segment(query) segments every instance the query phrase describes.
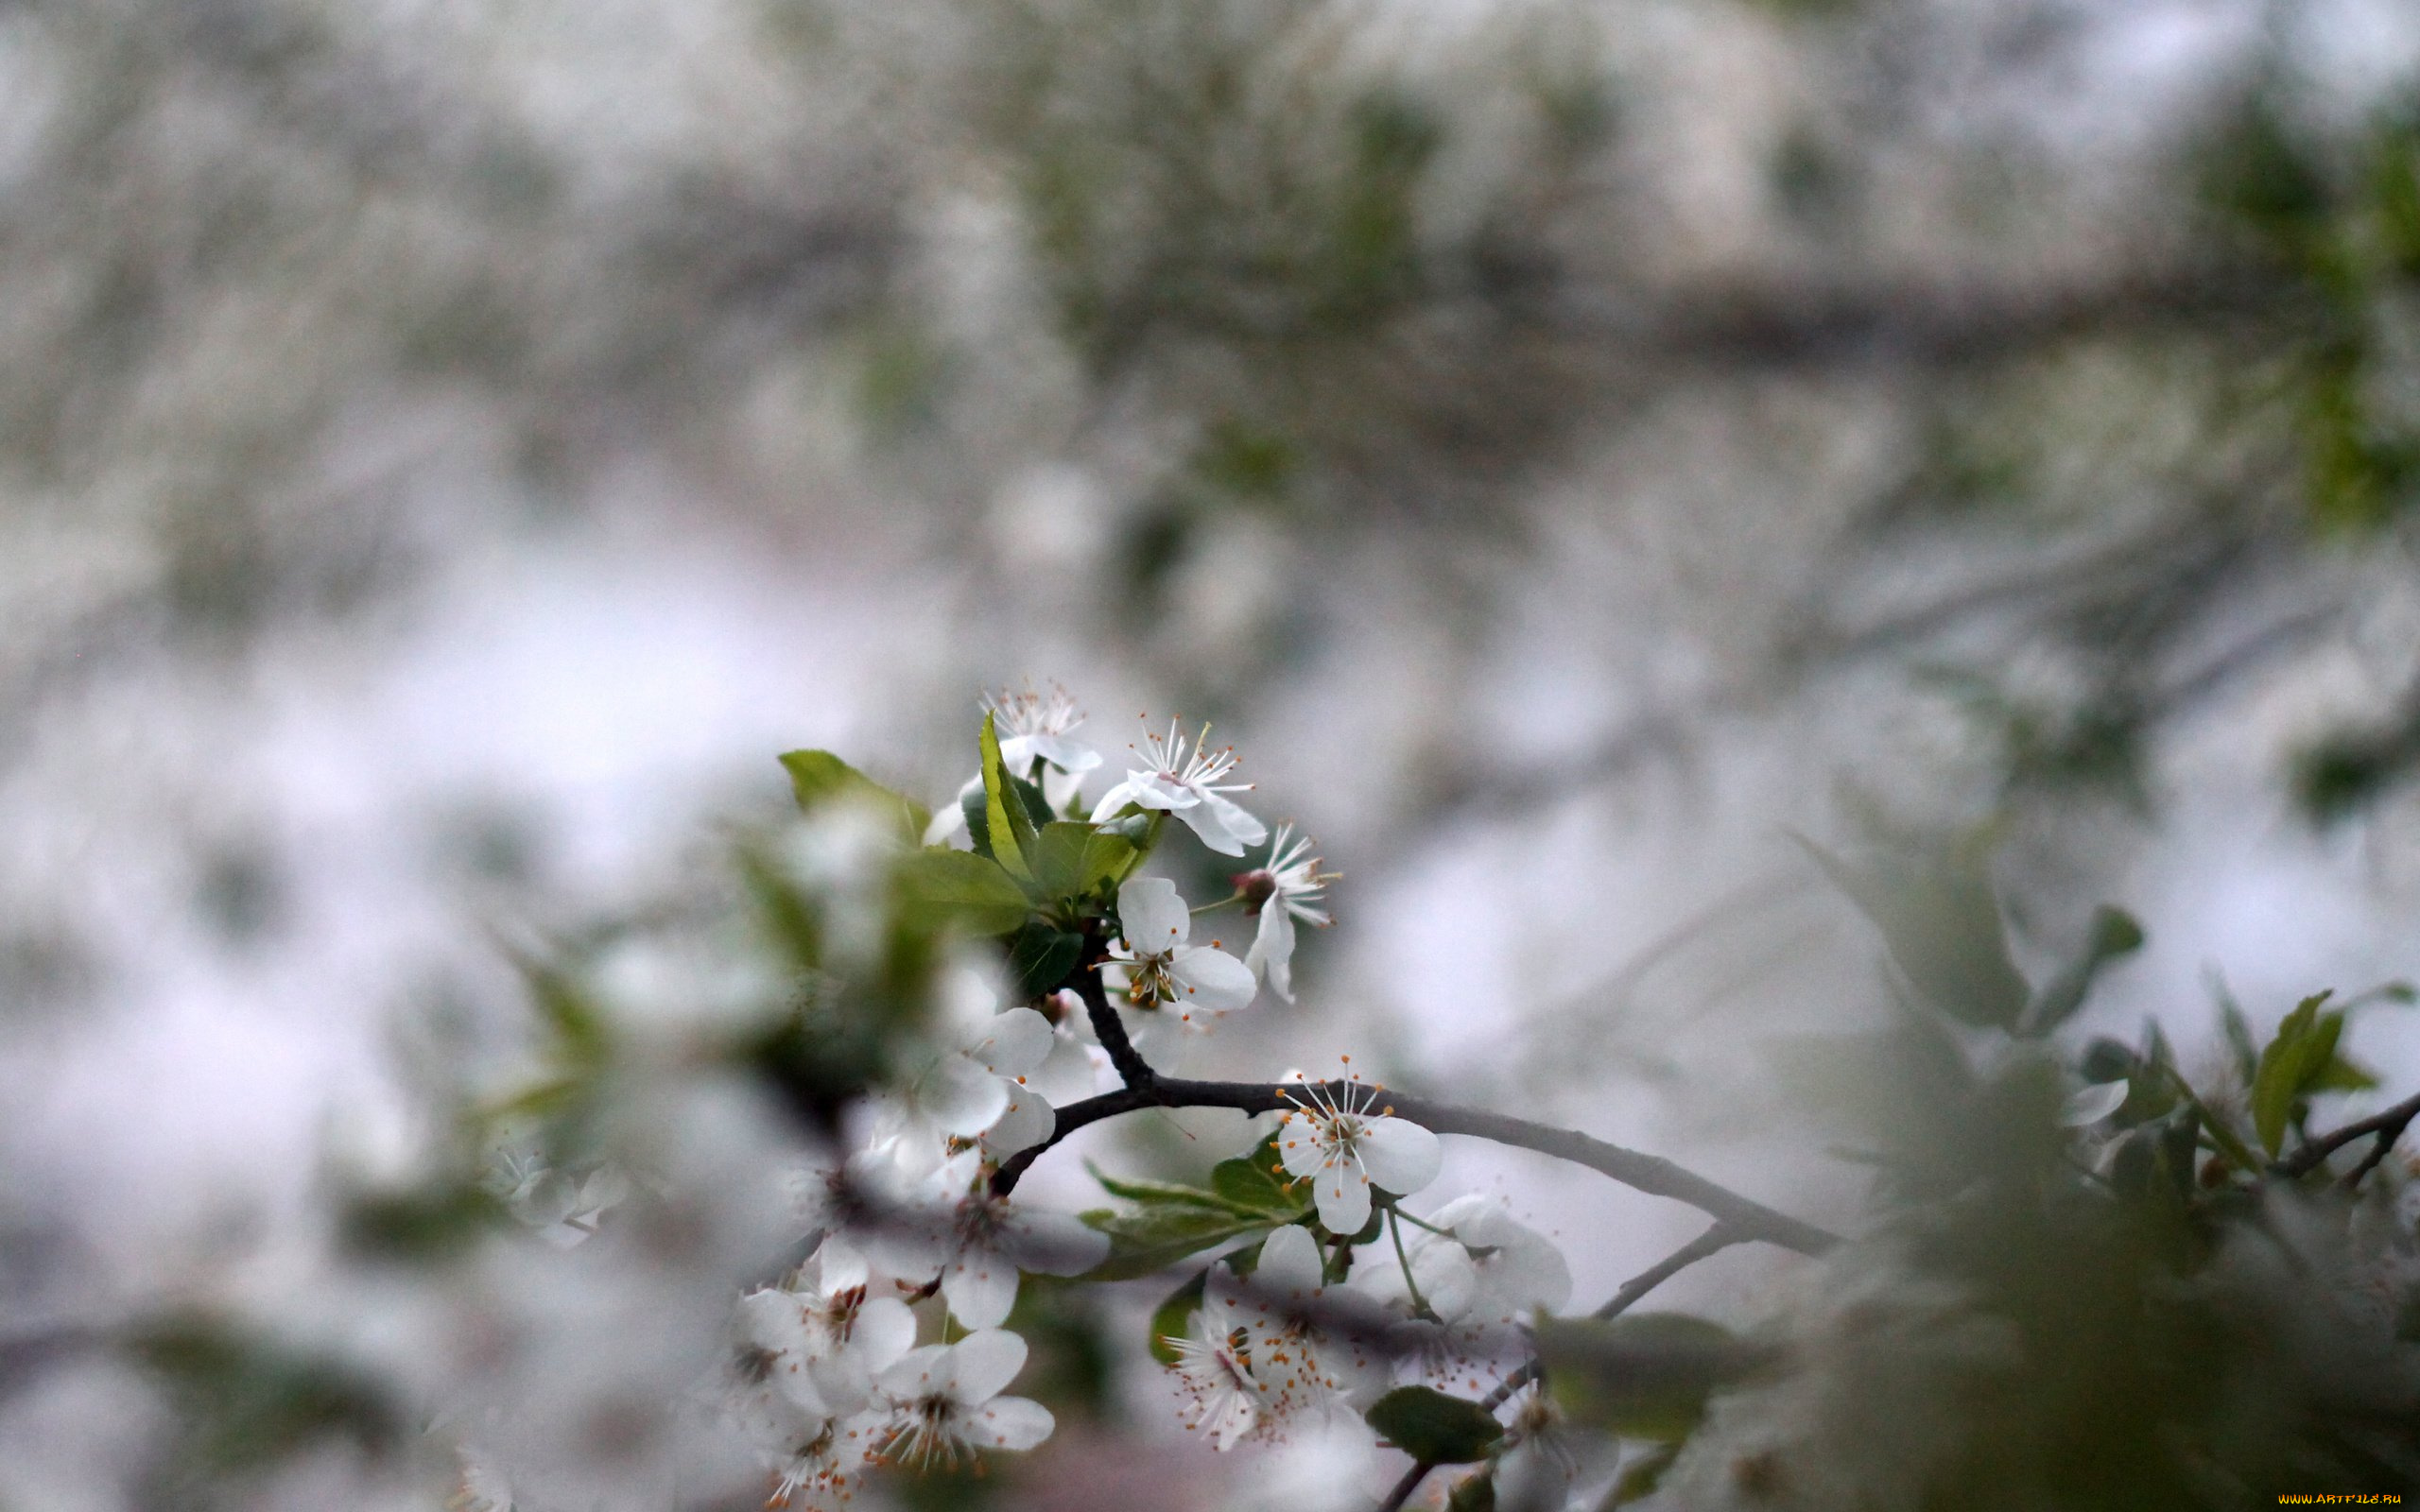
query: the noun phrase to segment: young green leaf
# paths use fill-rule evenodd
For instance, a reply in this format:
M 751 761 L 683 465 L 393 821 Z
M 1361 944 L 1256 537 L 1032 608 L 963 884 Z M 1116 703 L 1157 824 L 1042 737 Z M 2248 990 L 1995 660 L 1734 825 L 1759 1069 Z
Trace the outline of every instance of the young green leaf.
M 1238 1217 L 1257 1219 L 1271 1216 L 1262 1209 L 1236 1201 L 1217 1192 L 1178 1183 L 1115 1177 L 1088 1165 L 1090 1173 L 1108 1194 L 1145 1207 L 1179 1206 L 1203 1210 Z
M 894 875 L 902 911 L 927 928 L 956 928 L 976 936 L 998 936 L 1017 928 L 1029 917 L 1032 903 L 1024 890 L 996 861 L 966 851 L 929 848 L 904 855 Z
M 1101 1209 L 1079 1214 L 1082 1222 L 1111 1237 L 1111 1254 L 1084 1279 L 1097 1281 L 1127 1280 L 1157 1273 L 1197 1252 L 1239 1238 L 1259 1234 L 1279 1226 L 1276 1219 L 1189 1206 L 1167 1205 L 1129 1213 Z
M 2276 1156 L 2294 1106 L 2332 1060 L 2342 1025 L 2342 1012 L 2321 1013 L 2320 1008 L 2331 994 L 2324 991 L 2303 1000 L 2281 1022 L 2275 1036 L 2262 1053 L 2251 1091 L 2251 1107 L 2256 1131 L 2269 1156 Z
M 1034 827 L 1021 799 L 1011 796 L 997 740 L 994 717 L 987 712 L 980 731 L 981 770 L 985 802 L 985 833 L 993 857 L 1014 877 L 1022 881 L 1032 877 L 1026 852 L 1034 839 Z
M 1285 1177 L 1277 1151 L 1279 1129 L 1271 1129 L 1245 1155 L 1219 1162 L 1212 1171 L 1212 1186 L 1219 1195 L 1248 1210 L 1281 1215 L 1289 1219 L 1309 1211 L 1313 1198 L 1308 1181 L 1295 1182 Z
M 1503 1425 L 1478 1402 L 1452 1396 L 1424 1385 L 1400 1386 L 1380 1397 L 1364 1414 L 1369 1424 L 1396 1448 L 1427 1464 L 1465 1463 L 1481 1459 L 1503 1435 Z
M 1150 1351 L 1154 1359 L 1164 1365 L 1176 1365 L 1181 1357 L 1174 1344 L 1187 1336 L 1191 1319 L 1202 1305 L 1209 1271 L 1206 1267 L 1174 1291 L 1154 1310 L 1150 1321 Z
M 1028 1002 L 1058 988 L 1079 962 L 1082 949 L 1082 936 L 1037 920 L 1020 926 L 1010 939 L 1010 962 L 1014 1001 Z
M 865 802 L 892 821 L 906 843 L 920 844 L 931 814 L 923 806 L 876 782 L 829 751 L 803 749 L 782 753 L 778 759 L 790 778 L 796 801 L 802 813 L 812 813 L 830 802 L 844 799 Z

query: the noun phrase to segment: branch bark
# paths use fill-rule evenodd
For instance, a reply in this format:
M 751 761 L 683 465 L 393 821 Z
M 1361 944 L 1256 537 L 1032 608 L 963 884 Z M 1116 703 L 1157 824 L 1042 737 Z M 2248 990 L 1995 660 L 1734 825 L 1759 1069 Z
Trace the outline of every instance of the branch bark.
M 1755 1240 L 1811 1256 L 1838 1246 L 1839 1236 L 1760 1204 L 1662 1158 L 1525 1119 L 1394 1092 L 1355 1081 L 1303 1084 L 1188 1080 L 1157 1076 L 1145 1066 L 1146 1080 L 1057 1109 L 1054 1130 L 1047 1142 L 1012 1156 L 993 1177 L 994 1193 L 1006 1195 L 1042 1154 L 1084 1125 L 1147 1108 L 1223 1108 L 1253 1114 L 1292 1108 L 1317 1085 L 1342 1108 L 1362 1111 L 1385 1110 L 1437 1133 L 1473 1137 L 1556 1157 L 1597 1171 L 1636 1190 L 1687 1203 L 1725 1225 L 1742 1240 Z
M 2420 1095 L 2416 1095 L 2380 1112 L 2308 1141 L 2271 1168 L 2278 1175 L 2297 1178 L 2317 1168 L 2339 1150 L 2366 1137 L 2377 1136 L 2379 1141 L 2378 1152 L 2363 1166 L 2361 1175 L 2376 1164 L 2415 1119 L 2420 1119 Z

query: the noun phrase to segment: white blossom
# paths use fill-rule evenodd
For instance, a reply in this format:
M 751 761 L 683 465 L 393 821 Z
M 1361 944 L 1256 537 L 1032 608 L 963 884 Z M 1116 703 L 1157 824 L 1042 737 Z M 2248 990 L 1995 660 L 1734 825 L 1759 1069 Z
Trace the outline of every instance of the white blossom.
M 1355 1282 L 1390 1305 L 1409 1311 L 1414 1291 L 1432 1317 L 1407 1322 L 1396 1334 L 1406 1353 L 1423 1360 L 1440 1379 L 1460 1375 L 1475 1362 L 1497 1363 L 1528 1354 L 1527 1323 L 1541 1309 L 1551 1312 L 1567 1303 L 1572 1286 L 1567 1262 L 1551 1240 L 1512 1218 L 1499 1199 L 1476 1194 L 1454 1199 L 1420 1224 L 1402 1223 L 1402 1259 L 1387 1250 L 1381 1263 L 1357 1270 Z
M 1137 1008 L 1167 1011 L 1184 1024 L 1201 1028 L 1203 1021 L 1248 1005 L 1256 993 L 1256 983 L 1249 966 L 1216 946 L 1200 947 L 1189 944 L 1192 916 L 1173 883 L 1163 878 L 1130 878 L 1118 890 L 1121 938 L 1110 946 L 1111 962 L 1102 968 L 1105 987 Z
M 951 1314 L 964 1326 L 978 1329 L 997 1327 L 1012 1310 L 1023 1272 L 1073 1277 L 1092 1269 L 1107 1255 L 1108 1237 L 1069 1215 L 1033 1208 L 993 1194 L 979 1152 L 969 1150 L 949 1160 L 925 1182 L 909 1215 L 894 1222 L 879 1242 L 893 1258 L 892 1268 L 906 1275 L 935 1276 Z
M 1331 916 L 1314 904 L 1335 874 L 1319 872 L 1322 858 L 1310 854 L 1311 843 L 1307 836 L 1295 837 L 1290 822 L 1278 826 L 1264 868 L 1236 879 L 1258 919 L 1258 931 L 1246 957 L 1247 966 L 1264 977 L 1282 999 L 1291 1003 L 1290 960 L 1295 945 L 1295 919 L 1324 927 Z
M 1081 775 L 1100 765 L 1100 754 L 1067 735 L 1084 721 L 1064 688 L 1054 682 L 1046 694 L 1028 686 L 1020 693 L 985 694 L 981 707 L 993 716 L 1004 771 L 1012 777 L 1027 779 L 1037 761 L 1043 764 L 1042 782 L 1045 798 L 1055 810 L 1063 807 L 1079 790 Z M 923 837 L 927 846 L 950 842 L 968 833 L 964 799 L 985 791 L 979 772 L 961 787 L 956 799 L 936 812 Z
M 1367 1101 L 1376 1091 L 1357 1089 L 1341 1103 L 1321 1083 L 1306 1083 L 1287 1094 L 1297 1105 L 1287 1113 L 1277 1143 L 1280 1159 L 1290 1177 L 1312 1180 L 1314 1202 L 1322 1224 L 1338 1235 L 1357 1234 L 1366 1224 L 1371 1211 L 1373 1184 L 1400 1196 L 1414 1194 L 1435 1179 L 1442 1155 L 1434 1133 L 1385 1112 L 1374 1114 L 1345 1105 Z
M 871 1269 L 861 1251 L 838 1234 L 827 1236 L 785 1287 L 756 1291 L 742 1299 L 752 1342 L 780 1357 L 776 1375 L 803 1380 L 826 1416 L 843 1416 L 861 1410 L 871 1400 L 873 1378 L 913 1348 L 917 1324 L 907 1304 L 895 1297 L 870 1296 Z
M 954 1344 L 918 1348 L 883 1373 L 877 1383 L 884 1406 L 874 1430 L 876 1458 L 918 1470 L 955 1466 L 962 1457 L 983 1449 L 1027 1450 L 1047 1438 L 1056 1425 L 1048 1410 L 1031 1400 L 998 1395 L 1024 1366 L 1028 1348 L 1018 1335 L 986 1328 Z
M 1213 752 L 1196 746 L 1188 752 L 1189 740 L 1172 724 L 1167 737 L 1147 734 L 1138 755 L 1145 765 L 1129 770 L 1124 779 L 1106 792 L 1090 816 L 1095 823 L 1104 822 L 1129 805 L 1171 813 L 1186 824 L 1211 850 L 1240 856 L 1247 845 L 1259 843 L 1268 833 L 1266 826 L 1222 794 L 1249 790 L 1250 785 L 1219 782 L 1236 765 L 1231 747 Z M 1206 740 L 1209 726 L 1204 726 L 1200 738 Z
M 1025 1080 L 1052 1056 L 1056 1036 L 1046 1018 L 1022 1005 L 995 1012 L 998 995 L 978 971 L 960 968 L 945 980 L 939 1022 L 931 1038 L 880 1100 L 873 1143 L 910 1178 L 932 1172 L 962 1144 L 978 1141 L 994 1155 L 1011 1153 L 1046 1139 L 1054 1124 L 1050 1104 Z

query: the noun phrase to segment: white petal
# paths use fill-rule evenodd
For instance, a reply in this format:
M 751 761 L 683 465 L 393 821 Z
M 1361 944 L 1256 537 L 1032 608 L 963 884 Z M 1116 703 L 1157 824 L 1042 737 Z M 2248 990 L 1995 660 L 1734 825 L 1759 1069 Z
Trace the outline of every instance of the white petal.
M 869 1264 L 864 1255 L 844 1235 L 831 1234 L 822 1240 L 811 1259 L 817 1293 L 824 1297 L 866 1285 L 869 1278 Z
M 949 1370 L 950 1346 L 931 1345 L 913 1349 L 880 1374 L 876 1383 L 885 1395 L 896 1398 L 919 1397 L 936 1389 L 945 1389 L 952 1378 Z
M 942 1133 L 971 1138 L 993 1125 L 1007 1108 L 1008 1091 L 1002 1080 L 963 1056 L 952 1055 L 944 1057 L 922 1080 L 915 1091 L 919 1112 Z
M 1315 1125 L 1310 1115 L 1300 1112 L 1289 1112 L 1282 1125 L 1277 1142 L 1278 1153 L 1288 1174 L 1297 1179 L 1315 1177 L 1322 1169 L 1326 1159 L 1315 1135 Z
M 2066 1099 L 2059 1122 L 2066 1127 L 2083 1127 L 2100 1122 L 2114 1113 L 2127 1099 L 2131 1084 L 2121 1079 L 2085 1087 Z
M 1183 813 L 1195 807 L 1201 802 L 1201 795 L 1195 789 L 1160 772 L 1130 772 L 1127 782 L 1133 791 L 1133 801 L 1146 808 Z
M 1290 982 L 1290 958 L 1295 946 L 1296 933 L 1291 913 L 1272 901 L 1262 909 L 1254 941 L 1246 958 L 1247 967 L 1261 973 L 1274 991 L 1287 1002 L 1293 1002 Z
M 1218 794 L 1204 792 L 1198 806 L 1179 811 L 1179 816 L 1210 849 L 1231 855 L 1241 855 L 1247 846 L 1257 844 L 1267 837 L 1267 826 L 1234 802 Z
M 912 1311 L 905 1301 L 896 1297 L 871 1297 L 861 1304 L 851 1332 L 846 1351 L 858 1358 L 869 1371 L 879 1373 L 895 1364 L 913 1349 L 918 1327 Z
M 1259 1419 L 1259 1407 L 1253 1399 L 1240 1391 L 1231 1390 L 1202 1425 L 1210 1435 L 1215 1449 L 1222 1452 L 1231 1449 L 1236 1441 L 1253 1428 Z
M 1067 773 L 1079 773 L 1092 770 L 1099 765 L 1101 758 L 1097 751 L 1064 735 L 1045 734 L 1029 737 L 1033 751 L 1053 765 Z
M 1323 1272 L 1317 1244 L 1307 1228 L 1290 1224 L 1272 1232 L 1265 1242 L 1253 1278 L 1254 1289 L 1270 1296 L 1308 1296 L 1319 1289 Z
M 953 1345 L 954 1397 L 962 1403 L 972 1405 L 989 1400 L 1006 1388 L 1026 1364 L 1028 1347 L 1019 1335 L 994 1328 L 984 1328 Z
M 1479 1280 L 1468 1252 L 1459 1244 L 1448 1241 L 1431 1245 L 1412 1256 L 1412 1272 L 1423 1298 L 1438 1315 L 1450 1321 L 1461 1317 L 1470 1307 Z
M 1055 1106 L 1093 1095 L 1098 1086 L 1091 1050 L 1071 1032 L 1054 1033 L 1052 1047 L 1041 1065 L 1027 1076 L 1028 1083 Z M 1077 1020 L 1082 1020 L 1080 1005 L 1074 1010 Z
M 1379 1117 L 1366 1125 L 1356 1141 L 1357 1151 L 1371 1181 L 1392 1194 L 1409 1194 L 1424 1189 L 1438 1175 L 1442 1153 L 1437 1135 L 1402 1118 Z
M 1124 939 L 1135 952 L 1158 954 L 1184 944 L 1190 936 L 1190 915 L 1173 882 L 1161 877 L 1135 877 L 1121 884 L 1118 893 L 1118 912 Z
M 1046 1141 L 1056 1126 L 1055 1112 L 1048 1101 L 1030 1088 L 1006 1083 L 1010 1103 L 1000 1118 L 981 1135 L 981 1143 L 988 1152 L 999 1156 L 1011 1155 Z
M 1314 1203 L 1321 1222 L 1333 1233 L 1341 1236 L 1356 1234 L 1367 1224 L 1371 1209 L 1370 1181 L 1357 1161 L 1339 1160 L 1314 1179 Z
M 737 1305 L 739 1332 L 749 1343 L 768 1351 L 804 1357 L 810 1352 L 810 1342 L 798 1299 L 793 1294 L 776 1289 L 764 1289 L 742 1296 Z
M 1096 805 L 1090 816 L 1090 823 L 1100 824 L 1113 817 L 1127 804 L 1136 800 L 1132 779 L 1135 774 L 1130 773 L 1128 779 L 1113 786 Z
M 779 1377 L 786 1395 L 811 1416 L 828 1418 L 848 1416 L 866 1408 L 872 1397 L 872 1372 L 856 1359 L 841 1359 L 806 1361 L 803 1370 Z
M 993 1329 L 1003 1323 L 1012 1310 L 1020 1282 L 1019 1268 L 1006 1257 L 994 1251 L 971 1247 L 944 1273 L 942 1289 L 951 1314 L 963 1325 L 972 1329 Z
M 1169 1005 L 1180 1013 L 1218 1015 L 1249 1005 L 1257 992 L 1257 983 L 1250 967 L 1219 949 L 1184 947 L 1170 961 L 1170 973 L 1177 992 Z
M 1052 1414 L 1040 1403 L 1022 1398 L 997 1398 L 973 1413 L 964 1430 L 963 1438 L 976 1447 L 1015 1451 L 1029 1450 L 1049 1437 L 1056 1426 Z
M 996 1075 L 1011 1077 L 1023 1075 L 1038 1067 L 1049 1053 L 1054 1033 L 1048 1021 L 1032 1008 L 1018 1006 L 994 1015 L 965 1045 L 967 1055 Z
M 963 809 L 954 802 L 935 812 L 922 837 L 922 844 L 927 847 L 946 845 L 970 837 Z

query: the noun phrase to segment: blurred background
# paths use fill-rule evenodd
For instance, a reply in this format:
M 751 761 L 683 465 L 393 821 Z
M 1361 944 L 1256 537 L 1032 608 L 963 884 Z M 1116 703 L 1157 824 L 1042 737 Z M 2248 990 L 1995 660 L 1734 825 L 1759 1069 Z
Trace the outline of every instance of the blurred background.
M 983 689 L 1063 680 L 1113 760 L 1151 718 L 1210 719 L 1242 754 L 1253 811 L 1318 836 L 1339 920 L 1298 956 L 1299 1006 L 1266 997 L 1199 1054 L 1204 1073 L 1357 1064 L 1465 1103 L 1547 1111 L 1822 1221 L 1850 1210 L 1859 1178 L 1776 1108 L 1765 1037 L 1853 1021 L 1874 997 L 1875 941 L 1790 839 L 1987 833 L 2020 965 L 2055 964 L 2101 902 L 2133 911 L 2151 938 L 2086 1010 L 2085 1032 L 2163 1022 L 2188 1065 L 2211 1047 L 2216 982 L 2264 1029 L 2306 992 L 2419 972 L 2420 766 L 2420 14 L 2394 0 L 596 0 L 586 3 L 43 0 L 0 9 L 0 1507 L 142 1506 L 188 1465 L 153 1388 L 60 1342 L 134 1305 L 276 1270 L 315 1225 L 328 1160 L 407 1162 L 431 1089 L 510 1064 L 529 1032 L 507 948 L 681 892 L 789 796 L 775 752 L 821 746 L 935 803 L 962 782 Z M 1685 1210 L 1456 1147 L 1447 1172 L 1563 1237 L 1585 1301 L 1695 1231 Z M 1243 1475 L 1137 1409 L 1138 1439 L 1080 1473 Z M 330 1461 L 178 1505 L 372 1505 Z M 2420 1076 L 2420 1022 L 2381 1011 L 2359 1040 L 2394 1097 Z M 1675 1288 L 1711 1307 L 1755 1291 L 1779 1260 L 1734 1251 Z M 1030 1189 L 1082 1203 L 1077 1160 Z

